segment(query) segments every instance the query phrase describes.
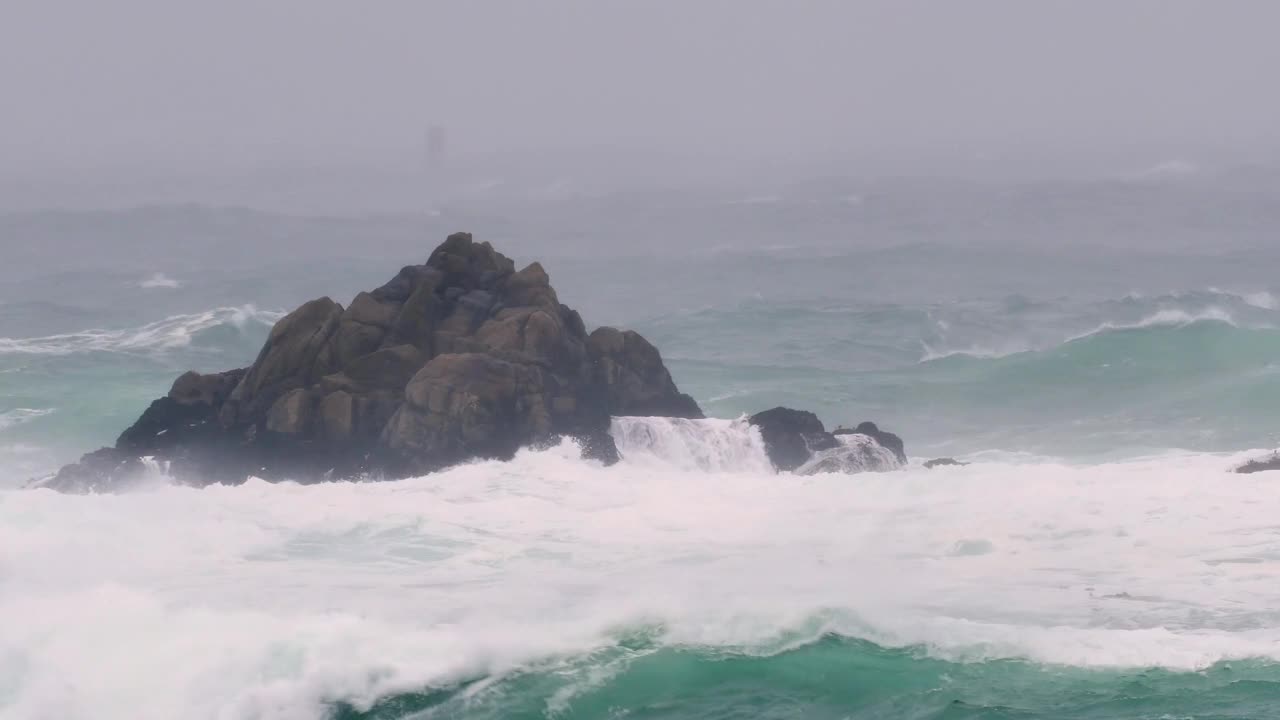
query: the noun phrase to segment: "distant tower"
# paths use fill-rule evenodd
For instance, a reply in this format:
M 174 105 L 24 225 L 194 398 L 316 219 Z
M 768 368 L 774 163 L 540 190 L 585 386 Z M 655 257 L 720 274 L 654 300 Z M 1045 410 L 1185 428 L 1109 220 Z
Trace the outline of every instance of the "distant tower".
M 445 184 L 445 131 L 443 127 L 436 125 L 430 125 L 425 136 L 424 174 L 427 208 L 430 212 L 438 212 L 439 208 L 443 201 L 443 191 Z
M 425 160 L 429 171 L 438 172 L 442 165 L 444 159 L 445 145 L 445 131 L 443 127 L 436 125 L 432 125 L 427 129 L 426 140 L 426 153 Z

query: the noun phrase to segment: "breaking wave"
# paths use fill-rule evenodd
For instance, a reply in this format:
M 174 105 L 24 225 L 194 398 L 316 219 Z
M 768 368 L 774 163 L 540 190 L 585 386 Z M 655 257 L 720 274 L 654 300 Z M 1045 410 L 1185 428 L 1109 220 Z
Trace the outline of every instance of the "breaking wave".
M 880 445 L 870 436 L 855 433 L 839 435 L 840 447 L 819 451 L 808 461 L 794 472 L 800 475 L 810 475 L 820 473 L 839 473 L 846 474 L 870 471 L 875 472 L 897 469 L 902 465 L 892 451 Z
M 0 412 L 0 430 L 4 430 L 53 413 L 53 409 L 16 408 L 16 409 Z
M 1218 322 L 1239 328 L 1233 314 L 1216 306 L 1197 311 L 1190 311 L 1179 309 L 1163 309 L 1132 322 L 1116 321 L 1106 321 L 1089 330 L 1068 337 L 1062 342 L 1065 344 L 1108 333 L 1157 327 L 1182 327 L 1202 322 Z M 1007 345 L 1000 347 L 975 347 L 958 350 L 936 351 L 925 345 L 926 352 L 919 362 L 925 363 L 955 356 L 988 359 L 995 359 L 1046 349 L 1023 345 Z
M 283 313 L 259 310 L 251 305 L 237 307 L 224 307 L 198 313 L 173 316 L 135 328 L 117 330 L 95 329 L 73 333 L 27 338 L 12 338 L 0 337 L 0 355 L 66 355 L 93 352 L 141 353 L 172 350 L 189 347 L 203 334 L 221 327 L 244 329 L 249 326 L 270 327 Z
M 771 473 L 772 467 L 759 431 L 743 419 L 732 420 L 714 419 L 694 420 L 675 418 L 633 417 L 615 417 L 612 422 L 611 432 L 621 456 L 627 462 L 650 466 L 657 465 L 689 471 Z
M 181 283 L 175 279 L 171 278 L 160 272 L 156 272 L 149 277 L 139 282 L 138 287 L 144 289 L 176 289 L 181 287 Z
M 618 707 L 657 717 L 741 716 L 902 717 L 1130 718 L 1223 713 L 1233 718 L 1270 718 L 1280 683 L 1280 636 L 1275 619 L 1273 479 L 1224 476 L 1237 457 L 1184 455 L 1086 467 L 998 462 L 936 471 L 784 478 L 756 472 L 664 471 L 629 461 L 607 468 L 577 460 L 577 448 L 569 444 L 521 453 L 510 463 L 480 462 L 401 482 L 164 487 L 118 496 L 66 496 L 42 490 L 0 492 L 0 616 L 23 619 L 0 632 L 0 714 L 20 720 L 49 717 L 330 719 L 435 717 L 602 718 Z

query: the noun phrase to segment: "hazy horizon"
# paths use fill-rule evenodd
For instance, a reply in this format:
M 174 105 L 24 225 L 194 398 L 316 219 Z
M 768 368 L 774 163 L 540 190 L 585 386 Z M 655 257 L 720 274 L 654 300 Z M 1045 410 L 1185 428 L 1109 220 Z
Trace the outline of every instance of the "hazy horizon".
M 325 177 L 354 188 L 369 186 L 368 200 L 353 195 L 350 210 L 377 209 L 377 185 L 422 173 L 428 127 L 445 129 L 444 172 L 454 175 L 509 173 L 575 174 L 599 183 L 643 187 L 739 183 L 772 176 L 1110 176 L 1175 162 L 1214 168 L 1275 163 L 1280 156 L 1280 99 L 1268 89 L 1280 52 L 1271 37 L 1280 7 L 1264 2 L 1023 3 L 997 0 L 970 3 L 588 2 L 380 3 L 374 7 L 326 1 L 204 4 L 124 0 L 107 4 L 18 2 L 0 28 L 0 80 L 7 109 L 0 133 L 0 178 L 10 207 L 123 205 L 172 200 L 215 201 L 228 186 L 276 185 L 263 193 L 263 205 L 278 204 L 291 185 Z

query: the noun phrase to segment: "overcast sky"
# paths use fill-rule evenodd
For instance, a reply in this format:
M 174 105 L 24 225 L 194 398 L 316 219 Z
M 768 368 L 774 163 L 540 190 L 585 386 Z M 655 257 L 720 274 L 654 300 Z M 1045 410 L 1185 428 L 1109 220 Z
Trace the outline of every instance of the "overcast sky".
M 190 168 L 228 163 L 357 161 L 420 148 L 428 124 L 446 126 L 451 152 L 623 149 L 762 155 L 1013 144 L 1064 149 L 1154 143 L 1242 148 L 1275 146 L 1280 138 L 1280 2 L 1265 0 L 885 1 L 658 1 L 206 0 L 0 0 L 0 165 L 9 173 L 46 174 L 80 166 Z

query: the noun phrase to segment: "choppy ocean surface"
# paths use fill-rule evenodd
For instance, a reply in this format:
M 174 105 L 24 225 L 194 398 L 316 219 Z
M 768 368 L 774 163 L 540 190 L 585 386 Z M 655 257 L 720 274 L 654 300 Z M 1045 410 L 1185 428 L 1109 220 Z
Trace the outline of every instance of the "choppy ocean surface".
M 560 294 L 592 324 L 616 323 L 640 330 L 661 349 L 677 381 L 715 419 L 692 425 L 621 420 L 614 428 L 626 459 L 610 469 L 579 461 L 570 445 L 394 483 L 178 488 L 157 477 L 152 486 L 121 496 L 69 496 L 17 488 L 85 451 L 108 443 L 182 371 L 247 365 L 282 312 L 321 293 L 343 301 L 427 256 L 437 237 L 427 229 L 417 256 L 325 257 L 263 265 L 139 259 L 105 269 L 37 269 L 0 278 L 0 662 L 0 717 L 9 718 L 841 718 L 1273 719 L 1280 708 L 1280 538 L 1274 477 L 1227 474 L 1241 459 L 1277 444 L 1280 416 L 1280 305 L 1267 254 L 1005 252 L 919 244 L 849 250 L 800 246 L 706 247 L 677 256 L 612 256 L 492 240 L 522 261 L 541 258 Z M 815 410 L 830 426 L 870 419 L 904 436 L 913 465 L 897 473 L 800 477 L 772 474 L 757 437 L 736 417 L 779 404 Z M 919 461 L 944 454 L 974 462 L 965 467 L 924 470 Z

